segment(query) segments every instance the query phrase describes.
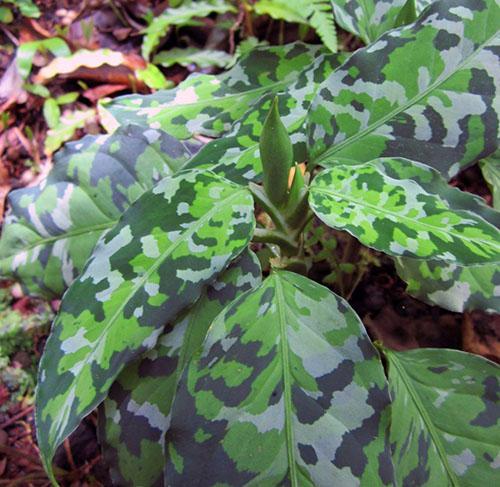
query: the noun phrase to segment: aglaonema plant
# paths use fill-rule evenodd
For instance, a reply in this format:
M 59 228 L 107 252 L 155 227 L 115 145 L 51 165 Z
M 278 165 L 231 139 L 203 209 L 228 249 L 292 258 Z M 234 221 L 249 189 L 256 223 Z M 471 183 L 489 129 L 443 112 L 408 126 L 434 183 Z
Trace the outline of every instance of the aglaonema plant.
M 51 462 L 56 450 L 85 416 L 98 407 L 100 441 L 116 485 L 476 485 L 496 481 L 499 461 L 498 365 L 460 351 L 423 349 L 398 353 L 372 343 L 357 315 L 345 299 L 307 277 L 303 230 L 313 216 L 334 230 L 347 232 L 366 246 L 390 255 L 418 297 L 453 308 L 477 306 L 495 312 L 495 282 L 499 258 L 499 214 L 476 197 L 449 186 L 446 180 L 460 169 L 496 151 L 498 121 L 495 97 L 494 57 L 499 9 L 495 1 L 447 0 L 433 3 L 414 23 L 391 31 L 347 59 L 302 44 L 258 49 L 221 77 L 193 77 L 174 90 L 142 98 L 127 97 L 108 108 L 108 116 L 124 123 L 112 136 L 89 137 L 64 149 L 47 183 L 12 194 L 12 210 L 0 244 L 0 266 L 11 269 L 27 289 L 50 296 L 65 293 L 41 362 L 36 401 L 37 434 L 44 465 L 55 483 Z M 409 22 L 422 3 L 416 9 L 388 10 L 387 27 Z M 264 273 L 255 252 L 269 248 L 271 271 Z M 199 133 L 222 137 L 201 147 L 191 136 Z M 343 18 L 359 3 L 354 1 L 337 18 Z M 296 164 L 307 159 L 306 173 Z
M 340 163 L 311 177 L 293 166 L 293 147 L 273 101 L 259 140 L 264 184 L 238 185 L 206 169 L 185 170 L 166 178 L 140 197 L 98 244 L 84 270 L 65 295 L 42 360 L 37 395 L 37 423 L 39 443 L 48 473 L 57 446 L 75 429 L 81 419 L 100 404 L 101 438 L 117 484 L 144 485 L 283 485 L 393 485 L 472 485 L 479 479 L 494 479 L 498 445 L 498 366 L 481 358 L 453 350 L 419 350 L 401 353 L 374 347 L 355 312 L 344 299 L 292 269 L 304 273 L 302 239 L 304 226 L 313 213 L 330 227 L 347 231 L 367 245 L 395 256 L 436 259 L 463 264 L 484 264 L 499 257 L 498 232 L 492 223 L 497 214 L 472 196 L 450 187 L 435 169 L 403 158 L 382 158 L 366 163 Z M 270 275 L 264 279 L 256 255 L 251 251 L 252 242 L 272 246 L 275 255 Z M 268 227 L 256 226 L 254 203 L 272 220 Z M 389 367 L 386 377 L 379 353 L 383 354 Z M 478 206 L 483 218 L 469 210 Z

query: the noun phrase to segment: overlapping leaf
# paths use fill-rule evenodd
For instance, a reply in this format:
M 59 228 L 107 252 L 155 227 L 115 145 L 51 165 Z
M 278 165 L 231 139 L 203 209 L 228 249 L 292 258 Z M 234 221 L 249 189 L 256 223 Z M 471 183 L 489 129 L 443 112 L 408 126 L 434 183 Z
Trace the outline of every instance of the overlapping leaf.
M 496 485 L 498 478 L 498 467 L 500 456 L 500 398 L 499 367 L 495 364 L 477 356 L 453 350 L 433 349 L 420 349 L 402 353 L 385 351 L 389 366 L 389 381 L 393 400 L 392 409 L 391 442 L 394 446 L 393 460 L 399 485 L 442 485 L 463 486 Z
M 59 296 L 81 271 L 99 237 L 116 223 L 123 211 L 145 191 L 149 189 L 162 178 L 174 172 L 200 145 L 191 143 L 181 143 L 161 131 L 130 126 L 122 128 L 111 136 L 87 136 L 77 142 L 67 144 L 64 149 L 55 156 L 55 166 L 44 181 L 37 186 L 15 190 L 9 194 L 10 212 L 5 221 L 0 242 L 0 274 L 13 277 L 21 282 L 28 293 L 49 296 Z
M 362 161 L 368 161 L 380 156 L 399 156 L 423 162 L 434 167 L 447 177 L 455 175 L 460 168 L 486 156 L 496 149 L 498 133 L 498 94 L 500 79 L 500 66 L 497 49 L 499 44 L 500 6 L 496 0 L 441 0 L 433 3 L 414 24 L 390 31 L 367 48 L 357 51 L 321 86 L 310 110 L 309 129 L 310 158 L 319 164 L 327 165 L 333 161 L 333 157 Z
M 433 305 L 437 305 L 455 312 L 478 309 L 492 313 L 498 312 L 500 308 L 500 264 L 472 265 L 463 265 L 433 260 L 422 260 L 403 257 L 395 258 L 397 273 L 408 285 L 406 291 L 415 297 Z M 436 177 L 435 180 L 426 182 L 425 187 L 427 191 L 437 194 L 451 207 L 457 210 L 471 211 L 497 228 L 500 228 L 500 213 L 487 206 L 483 199 L 469 195 L 465 198 L 454 196 L 462 194 L 448 186 L 444 186 Z
M 319 48 L 298 42 L 284 46 L 258 47 L 245 56 L 230 70 L 220 75 L 192 75 L 174 89 L 161 91 L 149 96 L 130 95 L 117 98 L 108 105 L 101 106 L 105 124 L 109 131 L 119 125 L 130 123 L 159 128 L 180 139 L 188 138 L 193 134 L 201 134 L 209 136 L 219 136 L 230 129 L 234 122 L 246 113 L 264 93 L 276 93 L 295 81 L 300 73 L 313 63 Z
M 491 313 L 497 313 L 500 309 L 500 264 L 462 266 L 451 263 L 445 263 L 437 261 L 427 261 L 408 258 L 396 259 L 396 268 L 399 275 L 407 284 L 406 291 L 413 296 L 432 305 L 437 305 L 455 312 L 461 312 L 473 310 L 481 310 Z
M 243 183 L 260 180 L 262 176 L 262 170 L 260 162 L 259 140 L 263 124 L 275 95 L 266 93 L 258 101 L 240 120 L 236 122 L 232 130 L 222 138 L 208 143 L 188 162 L 186 167 L 208 167 L 232 180 Z M 278 95 L 280 117 L 290 134 L 294 149 L 295 161 L 303 161 L 307 158 L 305 129 L 307 112 L 319 86 L 341 63 L 345 59 L 345 55 L 327 53 L 324 49 L 316 48 L 314 62 L 298 76 L 297 80 Z M 309 49 L 315 49 L 311 45 Z
M 164 325 L 197 300 L 204 287 L 246 248 L 254 228 L 253 199 L 248 190 L 220 178 L 211 173 L 195 171 L 164 179 L 151 190 L 141 196 L 125 213 L 116 226 L 101 239 L 82 273 L 65 295 L 41 362 L 36 401 L 38 438 L 41 452 L 48 470 L 55 449 L 76 427 L 81 419 L 104 399 L 109 388 L 125 365 L 155 345 Z
M 274 273 L 260 287 L 245 294 L 230 305 L 215 320 L 210 329 L 201 354 L 197 356 L 185 371 L 173 405 L 171 424 L 166 436 L 169 459 L 166 469 L 167 485 L 197 485 L 203 478 L 203 485 L 380 485 L 392 483 L 393 476 L 387 433 L 386 411 L 389 399 L 381 364 L 358 318 L 346 302 L 323 287 L 299 275 L 283 271 Z
M 344 29 L 360 37 L 367 44 L 374 41 L 381 35 L 387 31 L 395 27 L 395 23 L 402 8 L 407 2 L 407 0 L 393 0 L 387 1 L 365 0 L 331 0 L 332 5 L 337 23 Z M 431 3 L 431 0 L 415 0 L 416 13 L 420 13 L 427 5 Z
M 312 209 L 321 220 L 331 227 L 348 231 L 366 245 L 394 256 L 434 259 L 468 265 L 500 262 L 500 233 L 497 227 L 468 210 L 480 205 L 478 198 L 450 187 L 437 171 L 425 165 L 404 159 L 392 158 L 382 158 L 363 164 L 337 165 L 320 173 L 314 180 L 310 189 L 310 204 Z M 495 213 L 497 222 L 500 215 Z
M 483 176 L 487 182 L 490 188 L 492 194 L 493 200 L 493 205 L 495 209 L 500 210 L 500 149 L 493 154 L 489 157 L 481 161 L 480 165 Z
M 196 304 L 180 317 L 161 335 L 155 348 L 125 368 L 111 388 L 102 408 L 100 418 L 103 429 L 104 454 L 116 485 L 163 485 L 163 472 L 165 460 L 164 440 L 169 423 L 170 408 L 182 370 L 196 349 L 200 347 L 213 318 L 228 304 L 242 293 L 259 285 L 261 276 L 260 266 L 257 258 L 250 250 L 245 252 L 205 290 Z

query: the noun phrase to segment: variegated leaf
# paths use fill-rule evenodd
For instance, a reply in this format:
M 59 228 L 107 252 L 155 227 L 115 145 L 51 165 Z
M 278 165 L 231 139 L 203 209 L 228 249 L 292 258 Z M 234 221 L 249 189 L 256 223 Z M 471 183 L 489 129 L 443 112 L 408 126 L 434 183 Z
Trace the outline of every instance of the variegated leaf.
M 399 275 L 408 285 L 406 291 L 413 296 L 432 305 L 437 305 L 455 312 L 461 312 L 478 309 L 491 313 L 496 313 L 500 308 L 500 264 L 472 265 L 463 265 L 433 260 L 422 260 L 405 257 L 395 258 L 396 268 Z M 450 206 L 456 210 L 471 211 L 497 228 L 500 228 L 500 213 L 491 209 L 482 198 L 470 195 L 466 198 L 458 198 L 454 196 L 463 194 L 456 190 L 444 185 L 436 177 L 435 184 L 427 181 L 425 187 L 427 191 L 437 194 Z
M 462 486 L 497 485 L 500 460 L 500 370 L 497 365 L 480 357 L 454 350 L 438 349 L 418 349 L 406 352 L 383 351 L 389 362 L 389 380 L 392 398 L 392 412 L 391 441 L 396 475 L 399 485 Z
M 463 266 L 458 264 L 435 261 L 429 261 L 406 258 L 398 258 L 396 262 L 396 268 L 399 275 L 407 284 L 407 292 L 413 296 L 432 305 L 437 305 L 455 312 L 461 312 L 473 310 L 482 310 L 489 313 L 498 313 L 500 309 L 500 265 L 496 264 Z
M 232 130 L 222 138 L 210 142 L 203 147 L 198 154 L 188 161 L 186 168 L 206 167 L 236 182 L 260 181 L 262 177 L 262 170 L 260 161 L 259 142 L 263 124 L 275 94 L 264 94 L 255 104 L 241 119 L 236 122 Z M 335 54 L 327 53 L 324 49 L 316 48 L 314 60 L 283 93 L 278 94 L 280 118 L 289 131 L 294 148 L 295 160 L 302 162 L 307 158 L 305 125 L 308 110 L 320 84 L 338 67 L 345 58 L 344 54 Z M 308 46 L 312 53 L 314 46 Z
M 356 52 L 322 84 L 312 105 L 308 119 L 310 157 L 315 163 L 327 166 L 338 157 L 362 162 L 383 156 L 407 157 L 435 167 L 446 177 L 452 177 L 462 168 L 494 152 L 497 146 L 498 130 L 500 67 L 498 56 L 500 15 L 500 6 L 497 0 L 439 0 L 430 5 L 415 23 L 389 32 L 367 47 Z
M 123 367 L 154 346 L 164 325 L 197 300 L 206 285 L 246 248 L 254 229 L 253 199 L 248 190 L 222 179 L 211 173 L 194 171 L 166 178 L 140 197 L 124 214 L 117 225 L 101 239 L 82 273 L 65 295 L 42 358 L 36 398 L 36 414 L 39 445 L 45 465 L 50 472 L 50 462 L 56 448 L 77 426 L 80 420 L 101 402 Z
M 407 0 L 388 0 L 384 1 L 378 0 L 330 0 L 335 14 L 336 22 L 344 29 L 360 37 L 367 44 L 374 41 L 381 35 L 387 31 L 395 27 L 395 23 L 402 8 L 406 4 Z M 421 13 L 424 8 L 431 3 L 431 0 L 415 0 L 415 5 L 417 13 Z
M 312 210 L 325 223 L 334 228 L 348 231 L 365 245 L 392 255 L 441 260 L 461 264 L 483 264 L 500 262 L 500 233 L 498 228 L 465 208 L 473 209 L 478 204 L 478 198 L 450 187 L 437 171 L 425 165 L 404 159 L 382 158 L 362 164 L 337 165 L 320 173 L 311 184 L 309 200 Z
M 27 293 L 49 297 L 60 296 L 81 271 L 99 237 L 113 226 L 126 208 L 142 194 L 162 178 L 175 172 L 199 147 L 199 143 L 181 142 L 158 130 L 129 126 L 120 129 L 112 135 L 87 136 L 79 141 L 66 144 L 65 148 L 56 155 L 54 167 L 45 180 L 37 186 L 18 189 L 9 194 L 10 211 L 4 223 L 0 245 L 0 274 L 15 278 L 21 282 Z
M 241 296 L 216 318 L 210 329 L 202 351 L 186 369 L 172 407 L 172 421 L 166 436 L 168 455 L 166 475 L 168 485 L 200 485 L 233 485 L 383 485 L 392 483 L 393 475 L 388 438 L 387 408 L 389 401 L 386 382 L 380 360 L 358 318 L 346 302 L 323 287 L 304 277 L 284 271 L 273 273 L 260 287 Z
M 281 91 L 296 80 L 297 76 L 313 62 L 319 46 L 311 46 L 298 42 L 284 46 L 258 47 L 247 54 L 230 70 L 220 75 L 192 75 L 174 89 L 159 91 L 149 96 L 129 95 L 117 98 L 105 105 L 101 105 L 101 112 L 106 128 L 111 130 L 120 125 L 131 123 L 162 129 L 179 139 L 189 138 L 194 134 L 201 134 L 215 137 L 229 131 L 234 122 L 244 115 L 264 93 L 275 93 Z
M 111 472 L 115 485 L 159 486 L 164 484 L 163 475 L 165 459 L 165 436 L 170 420 L 170 408 L 182 370 L 192 355 L 201 345 L 212 320 L 229 303 L 242 293 L 259 285 L 261 278 L 260 264 L 255 254 L 247 250 L 205 289 L 196 304 L 166 328 L 155 347 L 123 370 L 111 388 L 100 412 L 101 438 L 104 442 L 104 455 Z

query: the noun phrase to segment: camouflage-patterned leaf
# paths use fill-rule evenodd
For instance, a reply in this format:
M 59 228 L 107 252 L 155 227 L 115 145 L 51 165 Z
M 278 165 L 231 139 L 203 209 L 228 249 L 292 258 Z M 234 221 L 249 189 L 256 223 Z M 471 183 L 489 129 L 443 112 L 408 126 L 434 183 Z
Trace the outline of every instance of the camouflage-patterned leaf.
M 366 245 L 391 255 L 433 259 L 462 264 L 480 264 L 500 262 L 500 233 L 497 228 L 472 212 L 463 209 L 478 206 L 478 198 L 450 187 L 437 171 L 420 163 L 399 158 L 383 158 L 362 164 L 345 165 L 339 164 L 320 173 L 311 184 L 309 200 L 312 210 L 325 223 L 334 228 L 348 231 Z M 441 196 L 441 191 L 448 196 Z
M 493 207 L 498 210 L 500 210 L 500 150 L 498 150 L 489 157 L 481 161 L 480 165 L 483 176 L 487 182 L 490 188 L 493 198 Z
M 208 143 L 202 148 L 198 154 L 188 161 L 186 167 L 192 168 L 199 167 L 208 167 L 234 181 L 242 183 L 261 180 L 262 172 L 259 149 L 259 141 L 263 124 L 275 95 L 271 94 L 264 94 L 258 101 L 234 126 L 230 133 L 222 138 Z M 332 54 L 320 47 L 308 46 L 309 52 L 314 53 L 314 61 L 311 65 L 304 69 L 295 82 L 278 95 L 280 117 L 289 131 L 294 148 L 295 161 L 303 161 L 307 158 L 305 129 L 307 112 L 319 86 L 341 63 L 345 58 L 344 54 Z
M 134 485 L 141 486 L 164 485 L 163 476 L 165 457 L 164 441 L 169 422 L 170 408 L 182 369 L 196 349 L 200 347 L 213 318 L 230 302 L 243 292 L 259 285 L 261 278 L 261 271 L 257 257 L 248 249 L 203 292 L 196 304 L 180 317 L 161 335 L 155 348 L 123 370 L 111 388 L 100 413 L 105 458 L 110 468 L 115 485 Z
M 197 300 L 206 285 L 246 248 L 254 229 L 253 199 L 248 190 L 220 178 L 211 173 L 196 171 L 164 179 L 151 190 L 142 195 L 124 214 L 117 225 L 101 239 L 82 273 L 65 295 L 41 362 L 36 401 L 38 440 L 47 470 L 55 449 L 76 427 L 81 419 L 100 403 L 124 366 L 155 345 L 164 325 Z
M 389 32 L 373 44 L 355 53 L 324 82 L 311 106 L 308 129 L 311 159 L 318 164 L 327 165 L 333 161 L 332 156 L 359 161 L 368 161 L 380 156 L 397 156 L 419 161 L 434 167 L 447 177 L 455 175 L 460 168 L 488 155 L 496 149 L 498 133 L 498 95 L 500 80 L 500 66 L 497 49 L 499 43 L 500 5 L 496 0 L 440 0 L 429 6 L 415 23 Z
M 497 485 L 500 456 L 500 370 L 497 365 L 480 357 L 458 351 L 441 349 L 419 349 L 407 352 L 384 351 L 389 363 L 389 381 L 393 399 L 392 410 L 391 443 L 394 447 L 393 459 L 399 485 L 462 486 Z
M 55 165 L 45 181 L 37 186 L 15 190 L 9 194 L 10 213 L 4 222 L 0 248 L 0 274 L 13 277 L 21 282 L 28 293 L 42 295 L 49 297 L 60 296 L 81 271 L 99 237 L 116 223 L 123 211 L 145 191 L 149 189 L 162 178 L 171 174 L 197 150 L 199 144 L 180 142 L 161 131 L 129 126 L 121 129 L 111 136 L 87 136 L 77 142 L 68 143 L 55 157 Z
M 274 273 L 260 287 L 245 294 L 229 305 L 213 322 L 202 351 L 185 371 L 173 405 L 171 425 L 166 437 L 169 456 L 166 471 L 167 485 L 200 485 L 200 478 L 204 486 L 217 485 L 379 485 L 392 483 L 393 476 L 388 439 L 387 407 L 389 400 L 382 366 L 358 318 L 346 302 L 325 288 L 302 276 L 284 271 Z
M 318 46 L 310 47 L 300 42 L 284 46 L 258 47 L 245 56 L 230 70 L 220 75 L 192 75 L 174 89 L 161 91 L 149 96 L 131 95 L 116 98 L 109 104 L 101 106 L 106 127 L 109 131 L 119 125 L 130 123 L 159 128 L 180 139 L 188 138 L 193 134 L 201 134 L 211 136 L 219 136 L 228 131 L 236 120 L 249 110 L 262 95 L 267 92 L 276 93 L 295 81 L 298 75 L 313 62 Z
M 406 257 L 395 258 L 396 268 L 399 275 L 408 285 L 406 291 L 413 296 L 433 305 L 437 305 L 452 311 L 461 312 L 468 310 L 480 309 L 487 312 L 496 313 L 500 308 L 500 264 L 472 265 L 462 265 L 440 261 L 414 259 Z M 491 209 L 482 198 L 476 197 L 471 195 L 466 199 L 454 197 L 463 194 L 448 186 L 444 187 L 440 182 L 439 178 L 435 178 L 436 185 L 426 181 L 426 190 L 437 194 L 456 210 L 471 211 L 496 227 L 500 227 L 500 213 Z
M 408 0 L 392 0 L 388 1 L 366 0 L 332 0 L 331 2 L 337 23 L 344 29 L 360 37 L 367 44 L 374 41 L 381 35 L 394 27 L 400 11 Z M 416 0 L 415 4 L 418 15 L 431 1 L 430 0 Z
M 426 261 L 408 258 L 396 259 L 396 267 L 398 274 L 407 284 L 407 292 L 413 296 L 432 305 L 437 305 L 455 312 L 462 312 L 470 310 L 482 310 L 489 313 L 498 313 L 500 309 L 500 264 L 462 266 L 451 263 L 445 263 L 437 261 Z

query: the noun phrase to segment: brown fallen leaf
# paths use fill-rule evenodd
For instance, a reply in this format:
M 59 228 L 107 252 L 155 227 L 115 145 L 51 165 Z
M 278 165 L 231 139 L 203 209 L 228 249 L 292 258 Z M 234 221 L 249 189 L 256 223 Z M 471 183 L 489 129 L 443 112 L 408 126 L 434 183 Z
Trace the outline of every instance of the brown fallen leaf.
M 59 77 L 75 79 L 81 79 L 110 84 L 120 84 L 137 89 L 144 89 L 145 84 L 136 77 L 136 70 L 140 70 L 146 68 L 147 64 L 141 57 L 135 54 L 124 54 L 120 52 L 107 49 L 88 50 L 83 49 L 67 57 L 56 58 L 40 70 L 34 78 L 34 83 L 44 83 L 55 77 Z
M 127 84 L 104 84 L 88 89 L 83 92 L 83 96 L 89 100 L 93 103 L 95 103 L 99 100 L 117 92 L 124 90 L 129 87 Z

